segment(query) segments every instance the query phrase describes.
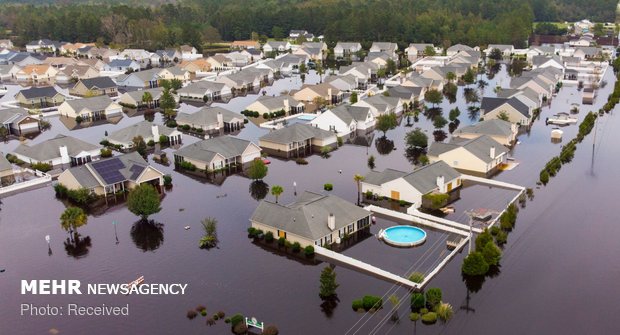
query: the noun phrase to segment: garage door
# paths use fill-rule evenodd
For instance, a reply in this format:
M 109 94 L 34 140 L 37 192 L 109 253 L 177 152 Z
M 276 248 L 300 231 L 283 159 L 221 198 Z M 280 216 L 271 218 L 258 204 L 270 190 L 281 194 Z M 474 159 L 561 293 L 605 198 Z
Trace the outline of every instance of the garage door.
M 20 129 L 22 134 L 32 133 L 35 132 L 39 132 L 39 126 L 37 122 L 27 122 L 29 123 L 24 123 L 20 124 Z
M 243 156 L 242 157 L 242 163 L 246 163 L 250 162 L 255 159 L 261 157 L 260 151 L 255 151 L 257 152 L 247 154 Z
M 120 108 L 110 109 L 106 111 L 106 116 L 110 117 L 111 116 L 116 116 L 121 114 L 122 112 L 122 107 Z

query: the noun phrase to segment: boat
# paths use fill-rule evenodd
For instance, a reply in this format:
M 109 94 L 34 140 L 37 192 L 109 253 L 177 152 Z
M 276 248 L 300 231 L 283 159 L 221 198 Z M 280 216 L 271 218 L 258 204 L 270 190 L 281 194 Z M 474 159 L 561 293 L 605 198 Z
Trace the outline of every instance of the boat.
M 189 230 L 190 228 L 190 226 L 185 226 L 184 228 L 185 230 Z
M 554 139 L 561 139 L 563 134 L 563 131 L 560 129 L 556 127 L 551 130 L 551 138 Z
M 546 119 L 547 124 L 565 125 L 577 123 L 577 118 L 573 117 L 572 117 L 567 113 L 566 113 L 560 112 L 562 113 L 558 113 L 554 116 Z

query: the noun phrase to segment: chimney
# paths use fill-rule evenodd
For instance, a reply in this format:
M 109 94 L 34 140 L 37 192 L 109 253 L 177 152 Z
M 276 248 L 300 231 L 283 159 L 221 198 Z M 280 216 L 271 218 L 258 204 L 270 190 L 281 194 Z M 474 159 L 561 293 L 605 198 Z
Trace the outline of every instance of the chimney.
M 157 125 L 153 124 L 152 127 L 152 131 L 153 141 L 158 144 L 160 135 L 159 133 L 159 129 Z
M 61 158 L 61 164 L 65 164 L 70 163 L 70 159 L 67 146 L 61 146 L 59 147 L 59 151 Z
M 221 113 L 221 112 L 218 111 L 217 116 L 217 123 L 219 128 L 223 128 L 224 126 L 223 117 Z
M 284 108 L 285 112 L 290 113 L 290 107 L 288 98 L 285 98 L 283 101 Z
M 328 217 L 328 219 L 327 223 L 328 227 L 331 231 L 335 230 L 335 217 L 333 213 L 330 213 Z
M 438 175 L 436 179 L 436 184 L 439 189 L 439 192 L 444 193 L 445 193 L 445 179 L 443 175 Z
M 493 146 L 491 146 L 490 151 L 490 157 L 493 159 L 495 159 L 496 156 L 494 155 L 496 154 L 495 151 L 495 147 Z

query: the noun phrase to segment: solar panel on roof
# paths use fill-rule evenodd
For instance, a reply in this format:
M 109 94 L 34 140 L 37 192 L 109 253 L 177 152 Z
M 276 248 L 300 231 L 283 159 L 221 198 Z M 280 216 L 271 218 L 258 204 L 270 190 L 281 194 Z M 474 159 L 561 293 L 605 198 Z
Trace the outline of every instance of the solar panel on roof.
M 132 165 L 134 166 L 131 166 L 130 170 L 132 173 L 130 179 L 133 180 L 137 179 L 142 172 L 145 168 L 142 166 L 136 165 Z
M 119 170 L 125 167 L 123 163 L 120 159 L 116 158 L 112 158 L 104 161 L 96 162 L 92 164 L 93 167 L 97 172 L 104 180 L 108 184 L 112 184 L 124 181 L 125 177 L 121 174 Z

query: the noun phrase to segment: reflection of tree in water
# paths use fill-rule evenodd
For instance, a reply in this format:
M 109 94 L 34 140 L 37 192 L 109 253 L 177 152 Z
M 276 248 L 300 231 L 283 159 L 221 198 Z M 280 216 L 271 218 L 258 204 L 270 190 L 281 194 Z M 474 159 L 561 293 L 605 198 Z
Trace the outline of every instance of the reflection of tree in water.
M 159 248 L 164 243 L 164 233 L 163 224 L 151 220 L 147 221 L 141 220 L 133 224 L 130 231 L 131 238 L 137 247 L 143 251 L 153 251 Z
M 462 280 L 464 281 L 469 292 L 474 293 L 478 292 L 482 287 L 483 284 L 485 280 L 485 276 L 470 276 L 463 274 L 462 275 Z
M 269 191 L 269 185 L 263 181 L 261 180 L 256 180 L 252 182 L 251 181 L 249 188 L 249 192 L 252 198 L 253 198 L 258 201 L 264 199 L 267 195 Z
M 146 121 L 153 122 L 155 117 L 155 113 L 149 112 L 144 114 L 144 118 Z
M 458 128 L 458 127 L 460 123 L 459 119 L 457 119 L 454 121 L 449 123 L 448 127 L 450 135 L 451 134 Z
M 424 114 L 428 120 L 434 120 L 436 116 L 441 115 L 442 115 L 442 108 L 438 107 L 434 108 L 428 108 L 424 113 Z
M 501 272 L 500 266 L 493 266 L 493 265 L 489 267 L 489 270 L 486 275 L 487 277 L 492 278 L 499 276 L 499 275 Z
M 323 301 L 320 306 L 321 306 L 321 310 L 325 315 L 327 318 L 331 318 L 335 309 L 338 305 L 339 301 L 340 301 L 337 296 L 337 295 L 326 299 L 323 299 Z
M 394 142 L 385 137 L 381 137 L 376 140 L 375 143 L 376 148 L 379 154 L 384 155 L 386 155 L 392 152 L 394 148 Z
M 411 147 L 406 149 L 405 154 L 406 158 L 408 159 L 411 164 L 418 165 L 419 163 L 419 157 L 424 154 L 426 153 L 426 149 L 424 148 Z
M 446 132 L 440 129 L 433 131 L 434 140 L 437 142 L 443 142 L 447 137 L 447 136 Z
M 479 114 L 479 108 L 475 106 L 469 106 L 468 109 L 468 116 L 471 121 L 475 121 L 478 120 Z
M 64 246 L 68 256 L 76 258 L 80 258 L 84 257 L 88 254 L 89 250 L 92 245 L 90 236 L 86 236 L 83 239 L 79 233 L 75 232 L 72 238 L 67 237 L 64 243 Z

